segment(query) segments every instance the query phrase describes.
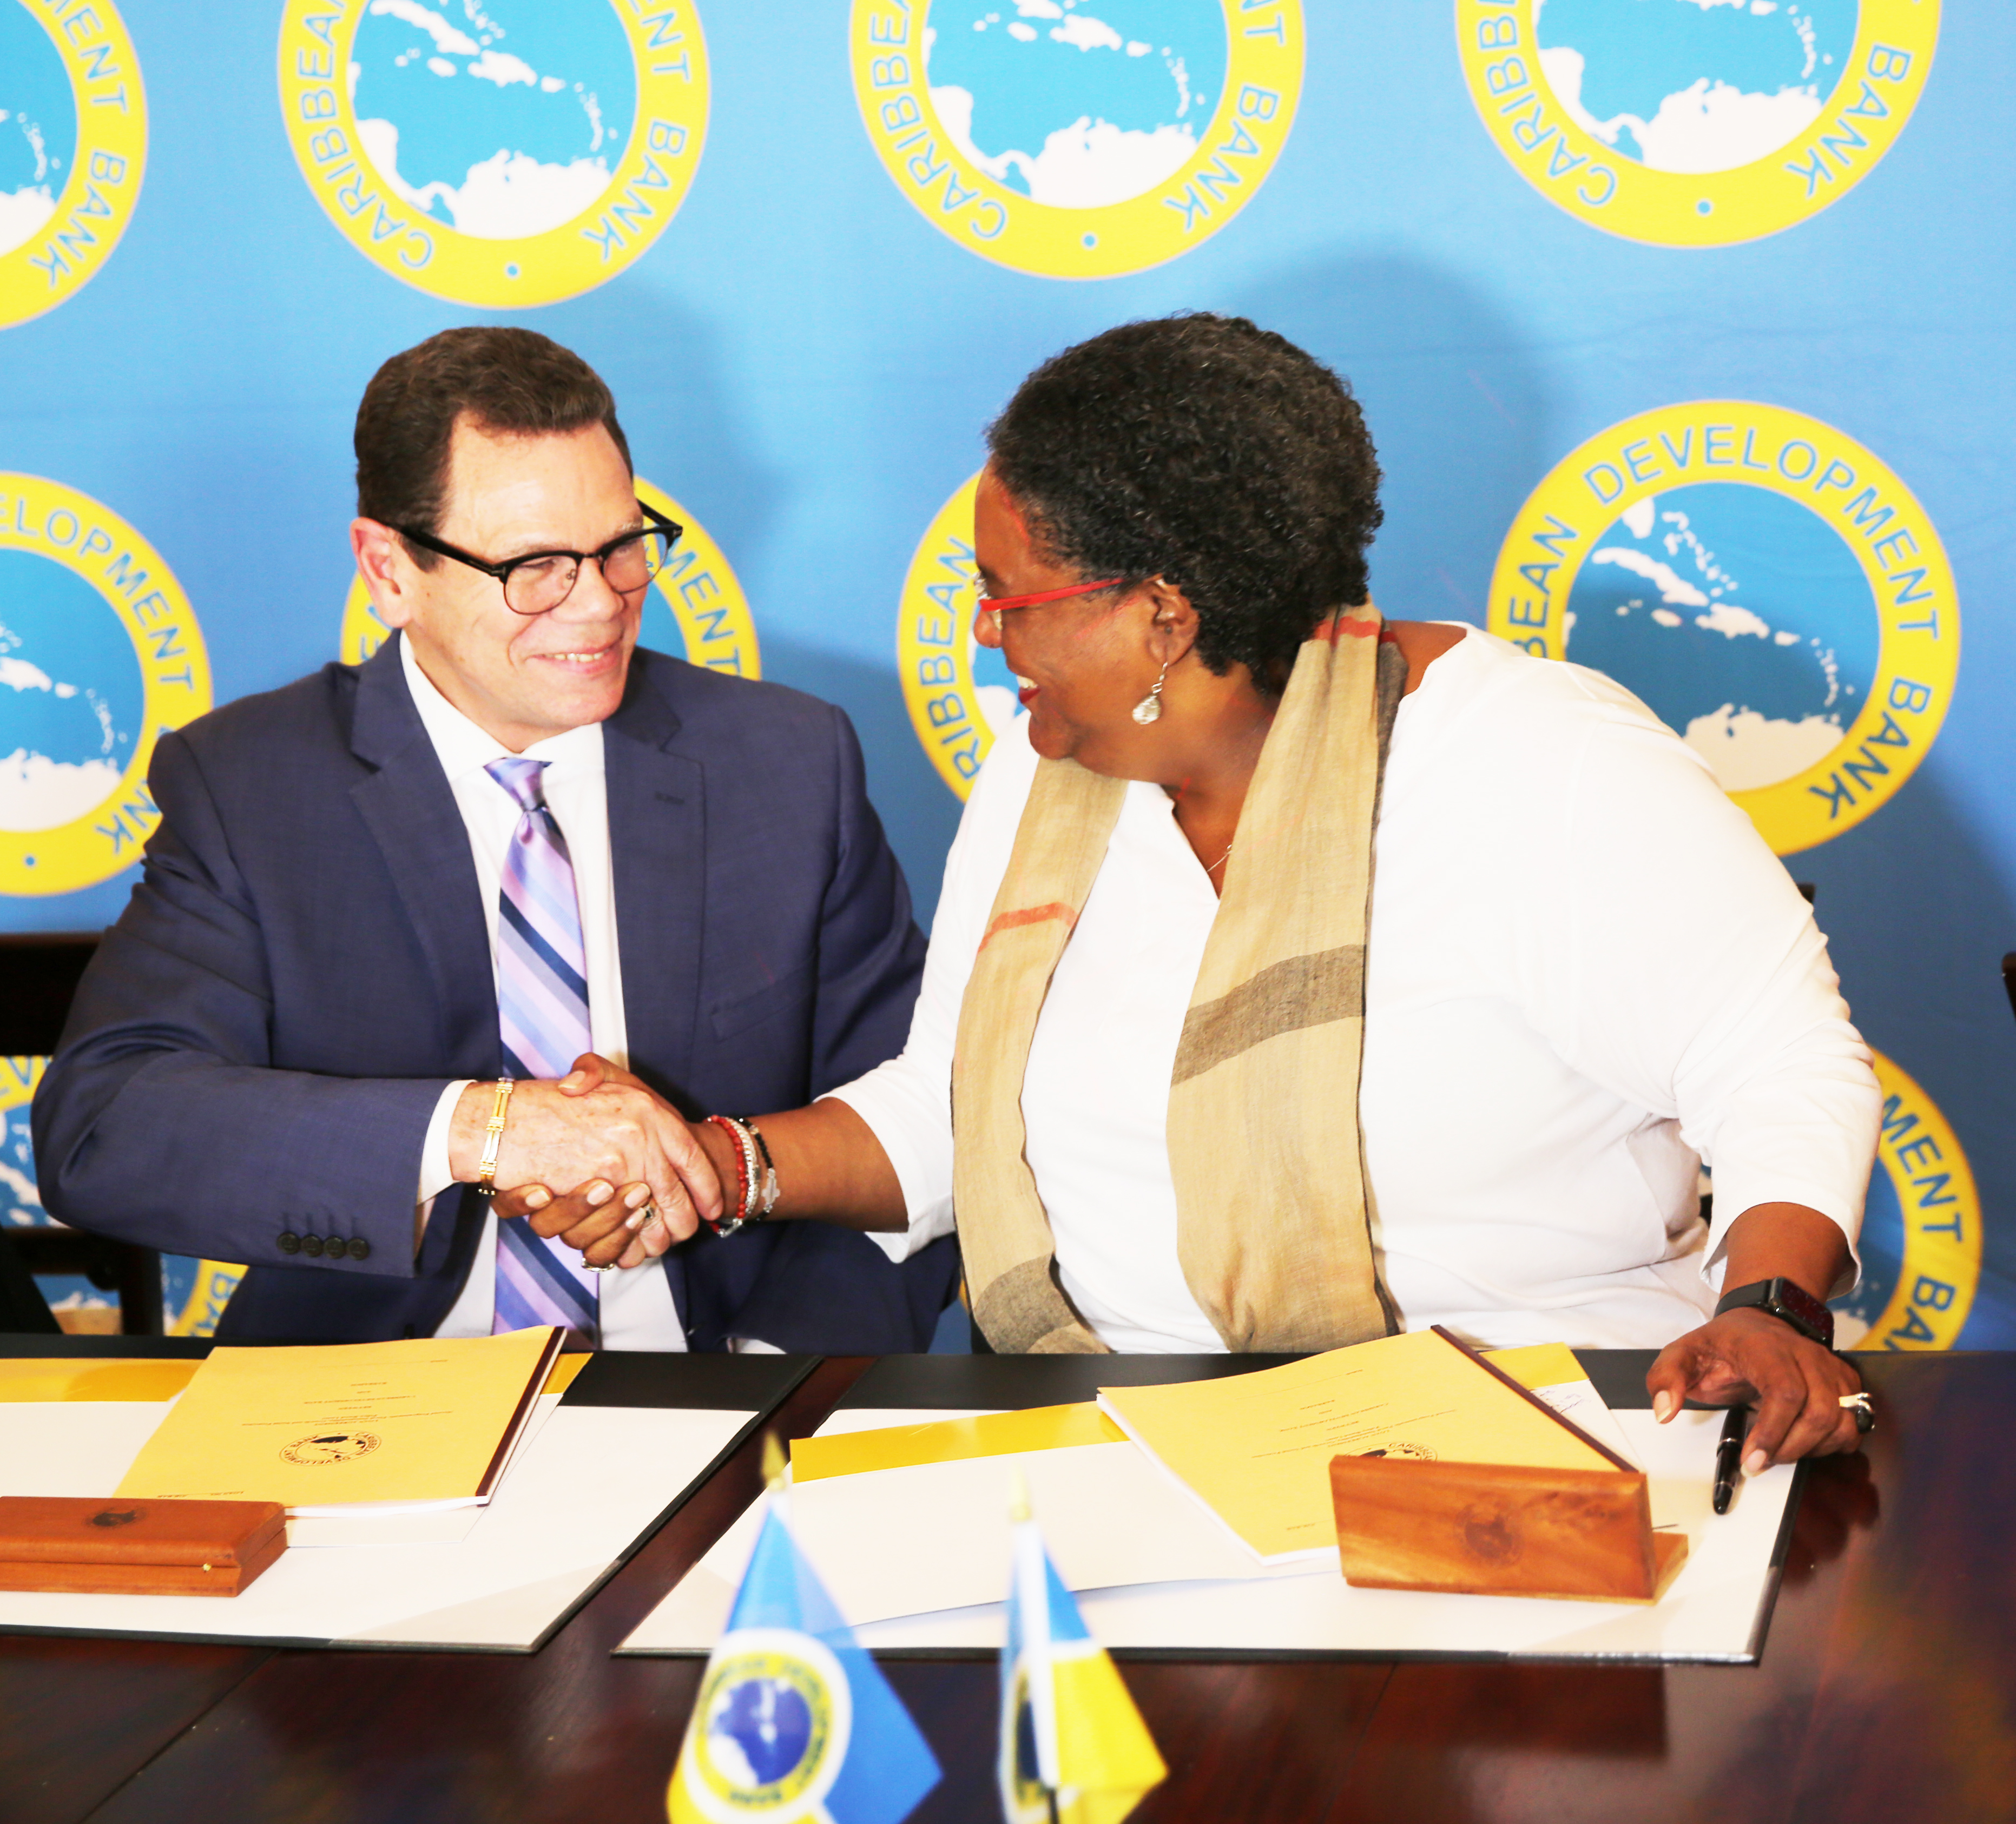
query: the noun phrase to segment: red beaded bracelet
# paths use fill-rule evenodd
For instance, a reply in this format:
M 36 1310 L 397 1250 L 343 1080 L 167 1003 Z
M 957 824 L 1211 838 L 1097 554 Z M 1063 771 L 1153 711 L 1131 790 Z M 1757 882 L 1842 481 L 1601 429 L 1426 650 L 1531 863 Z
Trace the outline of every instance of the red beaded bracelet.
M 707 1117 L 708 1123 L 720 1128 L 728 1133 L 733 1144 L 736 1168 L 737 1196 L 734 1213 L 709 1224 L 718 1236 L 726 1236 L 736 1232 L 749 1221 L 753 1175 L 752 1147 L 747 1136 L 736 1121 L 715 1113 Z

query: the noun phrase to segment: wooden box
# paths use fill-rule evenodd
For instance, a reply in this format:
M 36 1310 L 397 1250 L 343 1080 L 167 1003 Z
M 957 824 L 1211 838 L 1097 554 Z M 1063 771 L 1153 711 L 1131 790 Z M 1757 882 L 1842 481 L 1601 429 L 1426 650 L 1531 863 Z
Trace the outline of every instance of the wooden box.
M 230 1501 L 0 1497 L 0 1588 L 23 1591 L 153 1595 L 236 1595 L 257 1578 L 286 1548 L 284 1509 L 277 1503 Z
M 1685 1538 L 1652 1531 L 1646 1477 L 1637 1472 L 1540 1469 L 1339 1455 L 1330 1466 L 1344 1577 L 1352 1585 L 1418 1591 L 1648 1602 L 1655 1599 L 1685 1556 Z

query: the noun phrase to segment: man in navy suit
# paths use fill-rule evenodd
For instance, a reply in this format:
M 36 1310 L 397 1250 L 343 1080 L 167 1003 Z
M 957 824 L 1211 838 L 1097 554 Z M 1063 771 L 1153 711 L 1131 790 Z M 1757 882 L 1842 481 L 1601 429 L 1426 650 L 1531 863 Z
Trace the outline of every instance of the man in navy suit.
M 604 1347 L 877 1353 L 925 1348 L 957 1274 L 949 1241 L 898 1266 L 869 1236 L 820 1221 L 777 1220 L 717 1234 L 725 1194 L 681 1115 L 795 1106 L 901 1049 L 923 959 L 904 881 L 864 790 L 858 742 L 841 711 L 790 689 L 718 675 L 635 647 L 645 592 L 677 531 L 639 503 L 611 395 L 579 358 L 527 329 L 450 330 L 387 362 L 368 387 L 358 419 L 358 564 L 392 637 L 376 656 L 225 707 L 160 742 L 149 782 L 162 814 L 139 887 L 87 973 L 34 1110 L 41 1195 L 60 1220 L 162 1250 L 249 1263 L 218 1337 L 307 1342 L 486 1333 L 531 1320 L 544 1290 L 586 1301 L 578 1326 Z M 520 1052 L 561 1060 L 592 1050 L 628 1070 L 585 1094 L 562 1092 L 567 1065 L 518 1070 Z M 484 1191 L 537 1185 L 517 1200 L 509 1235 Z

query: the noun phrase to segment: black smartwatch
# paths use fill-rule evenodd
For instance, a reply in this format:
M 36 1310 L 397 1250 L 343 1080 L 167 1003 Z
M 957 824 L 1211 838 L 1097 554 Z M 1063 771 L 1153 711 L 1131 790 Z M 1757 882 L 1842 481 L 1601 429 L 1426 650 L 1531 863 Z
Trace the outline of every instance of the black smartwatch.
M 1788 1278 L 1777 1277 L 1742 1286 L 1723 1293 L 1715 1307 L 1715 1315 L 1718 1317 L 1739 1308 L 1757 1308 L 1782 1321 L 1802 1335 L 1826 1348 L 1833 1348 L 1834 1313 Z

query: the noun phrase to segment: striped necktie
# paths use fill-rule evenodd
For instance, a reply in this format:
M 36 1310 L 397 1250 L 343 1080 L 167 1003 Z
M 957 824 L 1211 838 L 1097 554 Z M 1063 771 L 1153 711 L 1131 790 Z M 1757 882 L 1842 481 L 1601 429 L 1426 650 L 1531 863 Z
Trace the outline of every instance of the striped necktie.
M 573 868 L 564 836 L 545 800 L 542 776 L 547 762 L 510 756 L 489 763 L 485 770 L 518 805 L 520 815 L 503 862 L 495 946 L 503 1070 L 513 1078 L 555 1080 L 568 1074 L 577 1056 L 592 1049 L 584 947 Z M 494 1333 L 554 1324 L 578 1333 L 592 1347 L 598 1340 L 599 1279 L 575 1250 L 538 1236 L 524 1218 L 497 1222 Z

